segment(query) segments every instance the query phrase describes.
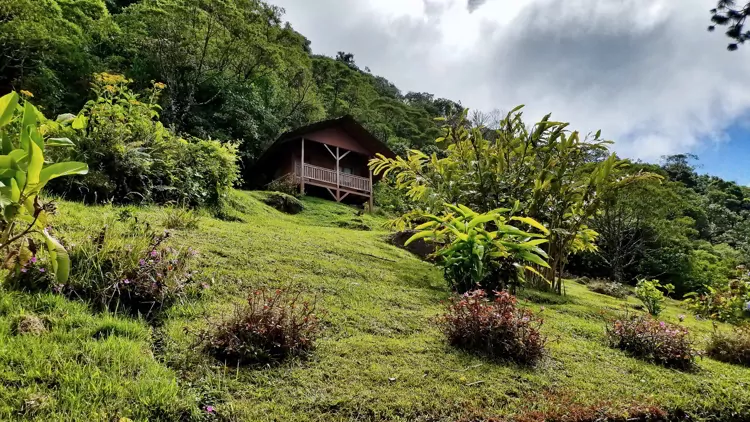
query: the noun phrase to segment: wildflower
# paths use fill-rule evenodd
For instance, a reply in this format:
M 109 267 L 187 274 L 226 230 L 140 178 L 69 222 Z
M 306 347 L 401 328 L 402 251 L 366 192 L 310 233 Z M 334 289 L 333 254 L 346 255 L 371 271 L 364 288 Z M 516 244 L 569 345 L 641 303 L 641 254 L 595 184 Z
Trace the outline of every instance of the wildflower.
M 35 97 L 34 96 L 32 92 L 25 90 L 21 90 L 20 93 L 21 94 L 24 96 L 31 98 Z
M 27 271 L 27 269 L 25 268 L 21 268 L 21 270 L 19 270 L 23 273 L 26 273 Z
M 124 285 L 125 284 L 129 284 L 130 282 L 130 280 L 126 278 L 126 279 L 123 280 Z
M 43 273 L 47 271 L 46 270 L 45 268 L 39 268 L 39 272 Z
M 165 84 L 161 82 L 158 82 L 154 84 L 154 87 L 158 89 L 162 89 L 166 88 L 166 84 Z
M 144 259 L 140 259 L 139 261 L 139 265 L 142 266 L 143 266 L 147 263 L 146 262 Z
M 214 407 L 209 405 L 205 407 L 205 411 L 208 413 L 214 413 L 215 410 Z
M 153 257 L 155 257 L 159 254 L 158 253 L 156 250 L 152 250 L 150 254 L 152 258 Z
M 35 256 L 31 258 L 30 261 L 31 263 L 35 263 L 37 262 L 37 258 Z

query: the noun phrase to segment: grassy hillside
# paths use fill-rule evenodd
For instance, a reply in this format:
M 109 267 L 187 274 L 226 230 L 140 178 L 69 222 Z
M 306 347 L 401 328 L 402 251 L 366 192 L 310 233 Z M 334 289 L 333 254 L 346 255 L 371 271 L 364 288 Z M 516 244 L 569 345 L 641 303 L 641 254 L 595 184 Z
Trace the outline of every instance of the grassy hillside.
M 416 420 L 425 421 L 479 420 L 577 404 L 617 408 L 634 403 L 655 404 L 674 412 L 683 411 L 720 420 L 744 420 L 750 412 L 750 369 L 702 358 L 696 372 L 682 372 L 647 364 L 605 346 L 604 321 L 622 310 L 625 302 L 588 291 L 584 286 L 568 282 L 568 295 L 562 298 L 529 291 L 523 292 L 523 303 L 545 316 L 544 332 L 550 338 L 549 355 L 535 368 L 492 362 L 448 347 L 432 322 L 449 293 L 438 269 L 384 242 L 383 219 L 358 215 L 352 208 L 313 198 L 305 199 L 306 211 L 296 216 L 284 215 L 258 201 L 264 194 L 239 192 L 234 195 L 233 221 L 223 221 L 204 216 L 195 230 L 176 230 L 173 242 L 199 249 L 199 276 L 210 286 L 203 294 L 172 307 L 162 323 L 154 326 L 142 320 L 105 313 L 94 313 L 84 305 L 55 296 L 0 291 L 0 420 L 141 420 L 334 421 Z M 315 294 L 328 313 L 323 316 L 324 330 L 312 359 L 263 368 L 227 367 L 198 350 L 193 333 L 207 327 L 258 287 L 300 286 Z M 108 218 L 122 211 L 116 207 L 90 207 L 62 201 L 55 225 L 69 243 L 96 233 Z M 32 313 L 44 318 L 49 331 L 39 336 L 17 335 L 13 328 L 19 318 Z M 701 346 L 712 324 L 689 317 L 685 320 Z M 136 216 L 160 226 L 165 212 L 155 207 L 135 209 Z M 687 310 L 672 302 L 661 318 L 673 322 Z M 212 415 L 201 409 L 210 405 L 217 410 Z

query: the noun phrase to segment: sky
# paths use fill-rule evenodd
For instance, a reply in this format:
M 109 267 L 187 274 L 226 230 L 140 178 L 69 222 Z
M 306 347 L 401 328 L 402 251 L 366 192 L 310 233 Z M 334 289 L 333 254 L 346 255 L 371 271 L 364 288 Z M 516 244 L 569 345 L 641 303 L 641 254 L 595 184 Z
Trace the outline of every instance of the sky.
M 750 45 L 735 52 L 725 50 L 729 40 L 719 32 L 706 32 L 715 0 L 269 0 L 287 11 L 284 18 L 311 41 L 314 53 L 333 56 L 339 51 L 352 52 L 358 65 L 390 80 L 403 91 L 428 92 L 463 103 L 465 107 L 484 110 L 507 110 L 524 103 L 526 120 L 532 122 L 551 112 L 554 120 L 570 122 L 573 129 L 586 133 L 601 129 L 604 137 L 615 141 L 614 149 L 620 156 L 657 163 L 662 155 L 689 152 L 699 155 L 699 170 L 750 186 Z

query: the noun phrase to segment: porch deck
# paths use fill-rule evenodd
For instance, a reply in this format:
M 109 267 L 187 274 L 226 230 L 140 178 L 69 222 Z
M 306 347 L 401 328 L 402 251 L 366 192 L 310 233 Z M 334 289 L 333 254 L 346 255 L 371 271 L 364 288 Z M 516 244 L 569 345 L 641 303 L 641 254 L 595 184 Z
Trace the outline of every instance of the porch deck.
M 294 175 L 297 182 L 304 182 L 304 184 L 322 187 L 328 189 L 332 196 L 338 201 L 342 200 L 346 196 L 350 194 L 362 196 L 366 197 L 370 197 L 372 190 L 372 185 L 370 179 L 342 172 L 338 172 L 338 178 L 336 170 L 307 164 L 302 165 L 296 162 Z M 344 194 L 337 197 L 336 190 Z

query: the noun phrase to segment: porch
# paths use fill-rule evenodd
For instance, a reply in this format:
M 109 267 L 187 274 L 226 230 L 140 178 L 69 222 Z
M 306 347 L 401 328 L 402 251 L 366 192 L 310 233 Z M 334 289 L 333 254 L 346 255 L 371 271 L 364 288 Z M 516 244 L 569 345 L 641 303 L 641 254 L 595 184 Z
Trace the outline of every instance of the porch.
M 349 195 L 355 195 L 370 198 L 372 191 L 372 180 L 370 179 L 339 171 L 338 173 L 333 169 L 307 164 L 301 165 L 301 162 L 295 162 L 294 175 L 296 182 L 302 186 L 307 185 L 322 187 L 326 189 L 336 201 L 340 202 Z

